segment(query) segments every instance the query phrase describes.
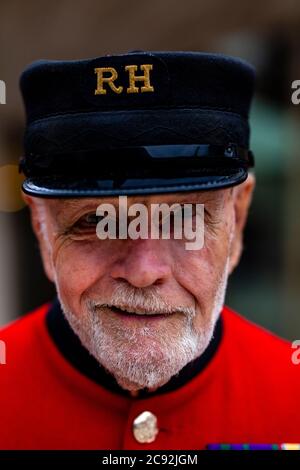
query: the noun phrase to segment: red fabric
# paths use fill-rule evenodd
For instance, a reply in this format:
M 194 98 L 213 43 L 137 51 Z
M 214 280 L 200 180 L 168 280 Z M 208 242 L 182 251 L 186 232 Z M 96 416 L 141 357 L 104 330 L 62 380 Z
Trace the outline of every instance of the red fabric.
M 293 351 L 288 343 L 252 324 L 227 308 L 222 313 L 224 321 L 224 336 L 217 352 L 211 362 L 199 375 L 177 391 L 145 399 L 131 399 L 109 392 L 82 375 L 63 358 L 55 346 L 46 329 L 45 316 L 48 306 L 44 306 L 0 331 L 0 339 L 5 341 L 7 352 L 7 365 L 0 365 L 0 449 L 202 449 L 208 443 L 267 443 L 300 442 L 300 409 L 299 402 L 300 380 L 300 366 L 292 365 L 291 356 Z M 157 415 L 160 432 L 153 444 L 137 444 L 132 433 L 132 422 L 137 415 L 146 409 Z

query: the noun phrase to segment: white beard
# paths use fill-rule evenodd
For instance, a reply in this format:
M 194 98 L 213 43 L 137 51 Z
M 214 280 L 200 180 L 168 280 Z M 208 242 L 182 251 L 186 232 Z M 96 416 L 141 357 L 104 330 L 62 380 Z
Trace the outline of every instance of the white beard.
M 134 391 L 144 388 L 154 389 L 166 383 L 186 365 L 204 352 L 212 338 L 216 322 L 223 307 L 227 284 L 229 259 L 227 260 L 224 270 L 220 277 L 216 291 L 212 309 L 201 331 L 196 331 L 193 325 L 193 319 L 197 313 L 194 308 L 175 307 L 167 304 L 156 294 L 156 288 L 150 288 L 144 291 L 129 286 L 119 285 L 110 299 L 88 299 L 85 303 L 84 312 L 77 316 L 68 307 L 64 302 L 57 286 L 58 296 L 66 319 L 85 347 L 105 369 L 109 371 L 123 388 Z M 109 328 L 105 327 L 100 305 L 111 304 L 120 307 L 125 306 L 125 301 L 127 307 L 143 309 L 147 311 L 164 312 L 178 310 L 184 314 L 181 329 L 169 327 L 165 328 L 163 332 L 151 327 L 125 328 L 117 323 Z

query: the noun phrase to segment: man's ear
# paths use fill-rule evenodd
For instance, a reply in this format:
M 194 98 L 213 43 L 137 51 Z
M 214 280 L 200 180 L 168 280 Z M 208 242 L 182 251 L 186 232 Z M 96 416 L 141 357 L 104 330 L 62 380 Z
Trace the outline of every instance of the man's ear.
M 51 247 L 50 242 L 47 235 L 47 212 L 46 203 L 42 200 L 40 198 L 32 197 L 23 193 L 23 198 L 25 202 L 29 207 L 30 211 L 32 227 L 38 241 L 41 255 L 45 272 L 50 281 L 54 283 L 54 273 L 51 252 Z
M 234 229 L 231 246 L 230 254 L 230 258 L 229 273 L 231 273 L 237 265 L 239 261 L 242 252 L 243 244 L 243 233 L 247 218 L 249 207 L 251 203 L 253 191 L 255 186 L 255 178 L 253 174 L 249 172 L 247 180 L 238 186 L 234 187 L 233 194 L 234 213 L 235 221 Z

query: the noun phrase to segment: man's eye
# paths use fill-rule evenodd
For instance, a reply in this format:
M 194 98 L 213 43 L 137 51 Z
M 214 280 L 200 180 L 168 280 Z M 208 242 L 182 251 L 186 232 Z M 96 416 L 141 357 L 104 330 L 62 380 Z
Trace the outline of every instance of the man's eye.
M 184 207 L 182 207 L 182 214 L 184 219 L 195 218 L 193 217 L 199 216 L 202 214 L 202 210 L 203 208 L 205 215 L 207 212 L 204 206 L 204 209 L 203 206 L 199 204 L 189 204 Z
M 182 208 L 182 215 L 184 219 L 186 219 L 194 217 L 196 214 L 196 207 L 194 203 L 193 205 L 189 205 L 184 207 L 183 205 Z
M 98 223 L 103 217 L 101 216 L 96 215 L 96 213 L 90 213 L 83 216 L 74 224 L 73 228 L 78 231 L 89 230 L 87 229 L 92 229 L 96 231 L 96 227 Z
M 101 218 L 102 217 L 98 216 L 94 213 L 90 214 L 88 214 L 84 216 L 83 217 L 83 222 L 84 222 L 89 225 L 97 225 L 97 224 Z

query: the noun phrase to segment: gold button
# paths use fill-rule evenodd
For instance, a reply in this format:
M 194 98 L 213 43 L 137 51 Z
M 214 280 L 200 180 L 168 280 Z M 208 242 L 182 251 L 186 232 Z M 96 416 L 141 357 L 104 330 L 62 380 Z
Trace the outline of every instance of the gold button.
M 148 411 L 145 411 L 139 415 L 134 419 L 133 424 L 133 434 L 136 440 L 140 443 L 149 443 L 154 442 L 158 433 L 157 420 L 156 416 L 152 413 Z

